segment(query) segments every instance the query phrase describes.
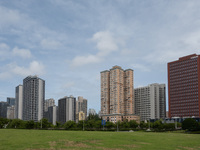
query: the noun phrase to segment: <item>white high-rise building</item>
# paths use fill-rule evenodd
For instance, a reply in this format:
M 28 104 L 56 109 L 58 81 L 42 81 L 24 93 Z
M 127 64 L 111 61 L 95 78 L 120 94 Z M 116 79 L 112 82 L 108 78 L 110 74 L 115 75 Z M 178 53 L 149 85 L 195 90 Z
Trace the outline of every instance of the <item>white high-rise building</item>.
M 64 124 L 66 122 L 70 120 L 75 121 L 76 121 L 76 98 L 72 96 L 68 97 L 67 96 L 58 100 L 58 121 Z
M 33 120 L 37 122 L 43 118 L 44 111 L 45 93 L 45 81 L 36 76 L 27 76 L 23 81 L 23 120 Z
M 18 119 L 24 119 L 22 118 L 23 110 L 23 85 L 20 85 L 16 87 L 15 94 L 15 101 L 16 99 L 15 106 L 15 118 Z
M 165 84 L 160 84 L 154 83 L 156 84 L 151 84 L 147 86 L 134 89 L 135 93 L 135 113 L 140 116 L 141 121 L 152 119 L 156 119 L 165 118 L 166 114 L 166 95 Z

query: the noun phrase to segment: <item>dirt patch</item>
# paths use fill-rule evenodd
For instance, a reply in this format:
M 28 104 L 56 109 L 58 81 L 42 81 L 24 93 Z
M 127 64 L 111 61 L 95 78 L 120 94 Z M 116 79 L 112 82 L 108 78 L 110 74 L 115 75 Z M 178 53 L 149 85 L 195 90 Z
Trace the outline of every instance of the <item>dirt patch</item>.
M 99 147 L 95 147 L 95 149 L 108 150 L 122 150 L 124 149 L 116 148 L 111 148 Z
M 139 146 L 132 144 L 134 145 L 124 145 L 125 147 L 134 148 L 139 147 Z
M 84 148 L 88 148 L 91 147 L 83 143 L 79 142 L 69 141 L 65 141 L 65 146 L 70 147 L 77 147 Z
M 140 144 L 147 145 L 145 144 L 150 144 L 152 143 L 140 142 L 138 143 Z
M 52 142 L 49 142 L 50 147 L 52 147 L 56 146 L 56 142 L 54 141 L 50 141 Z
M 188 150 L 194 150 L 196 149 L 188 147 L 178 146 L 181 148 Z

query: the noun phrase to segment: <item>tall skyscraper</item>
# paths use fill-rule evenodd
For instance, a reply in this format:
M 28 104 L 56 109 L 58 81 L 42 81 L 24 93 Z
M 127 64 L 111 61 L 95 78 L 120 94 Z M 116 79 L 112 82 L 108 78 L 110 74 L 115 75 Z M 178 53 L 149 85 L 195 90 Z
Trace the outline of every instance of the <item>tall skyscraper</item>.
M 84 119 L 85 118 L 87 117 L 87 99 L 85 99 L 81 96 L 79 96 L 77 101 L 76 102 L 76 114 L 77 114 L 82 111 L 85 115 Z
M 33 120 L 37 122 L 43 118 L 44 110 L 45 92 L 45 81 L 36 76 L 27 76 L 23 81 L 23 120 Z
M 152 119 L 158 119 L 163 118 L 164 120 L 166 113 L 166 93 L 165 84 L 151 84 L 149 85 L 144 87 L 136 88 L 134 89 L 135 93 L 135 113 L 139 115 L 140 115 L 141 121 Z
M 133 85 L 133 70 L 131 69 L 124 70 L 120 67 L 118 66 L 114 66 L 110 71 L 106 70 L 101 72 L 101 114 L 127 114 L 133 114 L 134 112 L 134 95 L 133 90 L 134 92 Z
M 135 115 L 134 114 L 134 98 L 133 77 L 133 70 L 131 69 L 124 70 L 119 66 L 113 66 L 110 70 L 106 70 L 101 72 L 101 116 L 105 119 L 109 121 L 115 122 L 119 120 L 121 120 L 121 121 L 125 119 L 130 120 L 135 120 L 139 121 L 139 117 Z
M 200 117 L 200 55 L 193 54 L 183 57 L 179 58 L 179 60 L 173 61 L 168 63 L 168 83 L 169 113 L 169 117 L 190 117 L 194 116 L 196 117 Z
M 89 115 L 96 115 L 96 113 L 95 109 L 90 108 L 89 111 Z
M 66 122 L 70 120 L 75 121 L 76 121 L 76 98 L 72 96 L 68 97 L 65 97 L 58 100 L 58 121 L 64 124 Z
M 15 92 L 15 101 L 16 99 L 15 106 L 15 118 L 17 119 L 21 119 L 22 121 L 23 117 L 22 119 L 23 111 L 23 85 L 20 85 L 16 87 Z

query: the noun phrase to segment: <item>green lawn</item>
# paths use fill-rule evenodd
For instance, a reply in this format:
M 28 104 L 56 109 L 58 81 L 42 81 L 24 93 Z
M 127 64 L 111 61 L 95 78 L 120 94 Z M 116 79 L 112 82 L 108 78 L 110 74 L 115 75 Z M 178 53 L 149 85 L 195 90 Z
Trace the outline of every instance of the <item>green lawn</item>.
M 198 134 L 171 133 L 164 133 L 142 132 L 115 132 L 81 131 L 73 131 L 37 130 L 1 129 L 0 130 L 0 149 L 10 150 L 14 149 L 21 150 L 45 150 L 49 149 L 53 150 L 74 149 L 91 149 L 107 150 L 111 149 L 112 150 L 125 150 L 130 149 L 143 150 L 193 150 L 200 149 L 200 135 Z

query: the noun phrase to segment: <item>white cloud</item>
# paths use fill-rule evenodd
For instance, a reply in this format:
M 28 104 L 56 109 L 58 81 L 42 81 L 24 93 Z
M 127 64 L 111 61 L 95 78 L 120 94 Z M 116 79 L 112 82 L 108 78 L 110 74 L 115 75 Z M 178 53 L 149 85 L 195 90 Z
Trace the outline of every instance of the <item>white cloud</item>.
M 20 49 L 17 47 L 15 47 L 12 52 L 14 56 L 19 56 L 23 58 L 30 58 L 32 56 L 30 50 L 26 49 Z
M 75 66 L 80 66 L 89 64 L 93 63 L 97 63 L 101 61 L 101 58 L 97 56 L 93 55 L 90 55 L 86 56 L 76 56 L 73 60 L 72 66 L 77 67 Z
M 43 49 L 57 49 L 62 46 L 61 42 L 54 39 L 45 39 L 41 40 L 41 43 L 40 43 Z
M 18 75 L 24 77 L 30 75 L 41 75 L 45 74 L 45 66 L 41 63 L 37 61 L 32 61 L 29 65 L 28 67 L 20 66 L 19 66 L 15 63 L 11 63 L 4 66 L 0 68 L 1 73 L 0 74 L 0 79 L 2 80 L 10 78 L 14 76 L 14 75 Z
M 118 48 L 116 41 L 114 39 L 112 34 L 110 33 L 112 32 L 106 31 L 100 31 L 102 32 L 98 32 L 94 34 L 92 40 L 96 42 L 97 44 L 96 46 L 99 51 L 98 55 L 102 56 L 107 55 L 113 51 L 116 51 Z
M 8 45 L 4 43 L 0 43 L 0 60 L 2 60 L 6 59 L 9 55 L 10 50 L 8 49 L 10 49 Z
M 22 67 L 15 65 L 13 66 L 12 71 L 14 73 L 18 75 L 24 76 L 33 75 L 43 75 L 45 72 L 45 68 L 43 64 L 36 61 L 32 61 L 29 66 L 28 68 Z
M 142 71 L 147 72 L 151 71 L 150 68 L 151 67 L 148 67 L 142 64 L 133 64 L 131 65 L 135 71 L 135 69 L 138 69 Z
M 107 56 L 114 51 L 117 51 L 118 49 L 118 45 L 117 41 L 114 40 L 114 36 L 108 31 L 101 31 L 94 34 L 91 40 L 92 41 L 96 42 L 96 47 L 98 50 L 98 52 L 94 55 L 90 54 L 86 56 L 76 56 L 72 61 L 72 62 L 71 66 L 78 67 L 76 66 L 88 65 L 86 64 L 98 63 L 105 59 L 103 58 L 106 56 Z

